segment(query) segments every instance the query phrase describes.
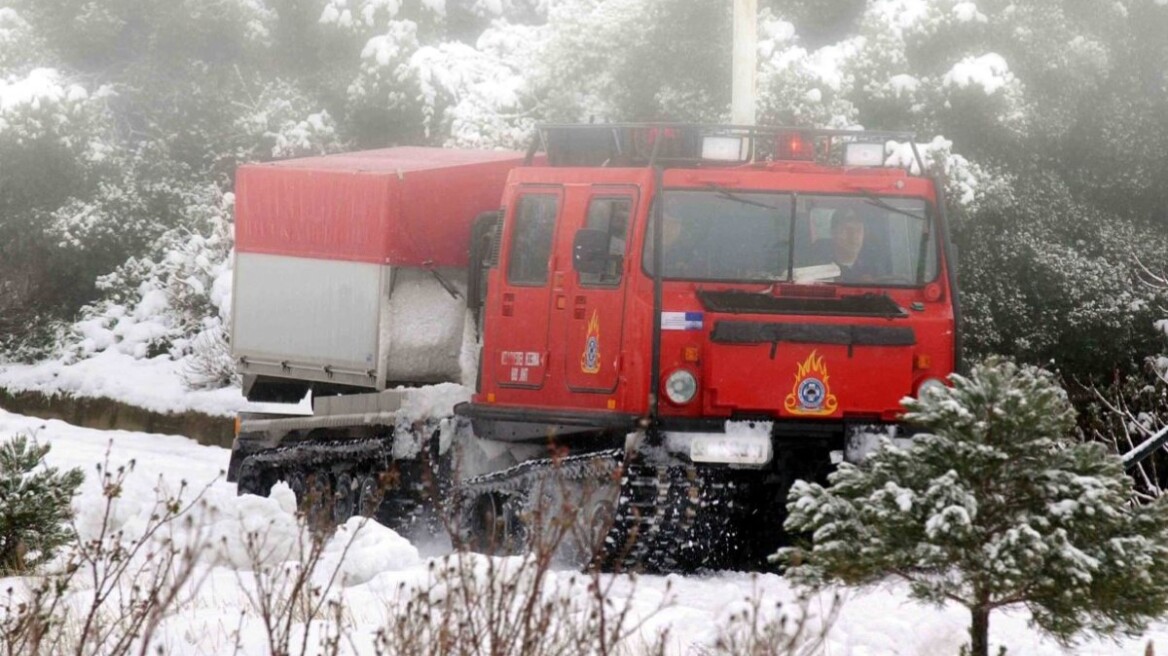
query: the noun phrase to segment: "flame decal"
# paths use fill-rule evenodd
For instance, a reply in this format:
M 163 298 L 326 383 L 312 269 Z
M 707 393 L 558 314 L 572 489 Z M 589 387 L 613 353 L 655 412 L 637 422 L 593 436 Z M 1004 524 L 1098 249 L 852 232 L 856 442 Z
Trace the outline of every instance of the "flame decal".
M 828 369 L 823 357 L 813 349 L 806 360 L 798 366 L 792 391 L 786 397 L 784 407 L 790 414 L 820 416 L 833 414 L 838 406 L 837 398 L 830 390 Z
M 595 374 L 600 371 L 599 322 L 598 313 L 595 309 L 588 324 L 584 351 L 581 355 L 581 369 L 584 373 L 591 374 Z

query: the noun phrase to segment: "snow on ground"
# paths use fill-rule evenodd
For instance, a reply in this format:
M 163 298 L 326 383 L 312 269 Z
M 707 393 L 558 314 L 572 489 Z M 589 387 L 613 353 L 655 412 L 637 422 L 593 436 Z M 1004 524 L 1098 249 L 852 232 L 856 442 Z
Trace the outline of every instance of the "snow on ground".
M 297 534 L 290 491 L 279 485 L 271 498 L 239 497 L 221 475 L 229 457 L 225 449 L 201 446 L 185 437 L 84 429 L 57 421 L 46 421 L 0 411 L 0 441 L 22 432 L 51 443 L 50 465 L 83 468 L 88 478 L 75 502 L 81 535 L 91 537 L 100 525 L 102 498 L 94 465 L 102 461 L 108 448 L 111 466 L 137 461 L 110 521 L 131 535 L 145 524 L 154 508 L 158 486 L 173 493 L 184 479 L 192 490 L 204 489 L 208 505 L 194 509 L 195 525 L 222 544 L 213 563 L 208 562 L 201 588 L 161 625 L 160 642 L 170 654 L 218 654 L 240 645 L 239 653 L 267 653 L 266 635 L 246 596 L 256 588 L 241 545 L 241 535 L 263 529 L 272 545 L 294 545 Z M 670 654 L 699 653 L 713 641 L 718 626 L 752 594 L 762 594 L 764 608 L 772 608 L 777 601 L 791 602 L 794 593 L 781 577 L 770 574 L 755 577 L 747 573 L 722 572 L 696 576 L 646 576 L 634 582 L 622 577 L 611 582 L 618 598 L 627 599 L 638 616 L 648 615 L 646 631 L 668 628 Z M 932 608 L 909 601 L 904 586 L 890 584 L 887 588 L 870 591 L 843 590 L 844 603 L 820 653 L 832 656 L 918 655 L 955 654 L 966 638 L 967 614 L 959 607 Z M 373 634 L 394 611 L 399 585 L 414 585 L 426 579 L 431 560 L 394 532 L 376 525 L 361 526 L 353 519 L 328 546 L 323 560 L 326 570 L 339 561 L 345 545 L 353 538 L 342 567 L 340 591 L 349 607 L 348 621 L 355 641 L 345 646 L 346 653 L 369 653 Z M 1156 625 L 1145 637 L 1116 643 L 1092 641 L 1065 650 L 1027 628 L 1025 611 L 994 614 L 991 642 L 1007 646 L 1012 654 L 1141 654 L 1148 638 L 1168 648 L 1168 625 Z M 553 580 L 561 595 L 580 594 L 580 582 L 570 583 L 573 572 L 556 571 Z M 809 612 L 822 617 L 831 604 L 831 594 L 813 598 Z M 488 564 L 509 567 L 507 559 L 474 561 L 479 572 Z M 14 584 L 12 579 L 0 581 L 0 588 Z
M 247 402 L 238 386 L 206 391 L 190 391 L 183 386 L 180 368 L 185 365 L 163 356 L 147 359 L 138 359 L 111 349 L 69 364 L 59 360 L 48 360 L 33 364 L 0 364 L 0 388 L 12 393 L 31 391 L 49 395 L 64 395 L 88 398 L 105 398 L 159 413 L 178 413 L 192 411 L 214 416 L 232 417 L 242 411 L 293 414 L 311 414 L 311 406 L 307 400 L 296 405 Z M 470 390 L 462 385 L 445 383 L 413 389 L 403 402 L 402 415 L 412 420 L 425 416 L 450 416 L 454 404 L 469 400 Z
M 49 395 L 60 394 L 89 398 L 102 397 L 162 413 L 178 413 L 194 411 L 215 416 L 231 416 L 248 406 L 238 387 L 208 391 L 189 391 L 184 388 L 180 370 L 183 364 L 162 356 L 149 359 L 136 359 L 130 355 L 110 349 L 71 364 L 56 360 L 48 360 L 33 364 L 7 364 L 0 367 L 0 388 L 13 392 L 35 391 Z

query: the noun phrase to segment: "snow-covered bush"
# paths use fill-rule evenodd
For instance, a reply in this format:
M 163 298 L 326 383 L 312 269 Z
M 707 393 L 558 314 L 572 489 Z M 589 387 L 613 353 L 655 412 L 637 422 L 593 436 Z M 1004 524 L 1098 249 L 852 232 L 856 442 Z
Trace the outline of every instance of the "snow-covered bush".
M 44 465 L 44 458 L 50 449 L 49 444 L 40 444 L 24 435 L 18 435 L 0 444 L 0 577 L 27 572 L 51 560 L 59 549 L 76 536 L 67 524 L 73 517 L 72 500 L 84 478 L 80 470 L 74 469 L 63 472 Z
M 794 125 L 818 127 L 845 128 L 856 126 L 857 110 L 849 99 L 854 78 L 844 65 L 863 41 L 851 40 L 810 52 L 802 46 L 791 24 L 764 12 L 760 19 L 760 57 L 758 111 L 760 124 Z
M 1133 370 L 1160 344 L 1152 327 L 1165 292 L 1141 283 L 1141 262 L 1162 261 L 1168 248 L 1165 236 L 1136 228 L 1078 199 L 1052 172 L 1021 177 L 1009 194 L 988 195 L 976 215 L 955 225 L 955 238 L 960 246 L 960 266 L 967 346 L 973 354 L 1003 353 L 1027 362 L 1053 363 L 1064 375 L 1082 380 L 1106 380 L 1115 370 Z
M 837 593 L 829 604 L 815 603 L 812 595 L 802 592 L 789 604 L 778 602 L 768 607 L 757 590 L 752 595 L 727 605 L 724 619 L 718 622 L 717 636 L 710 648 L 696 650 L 703 656 L 810 656 L 831 650 L 825 644 L 825 637 L 837 618 L 843 604 L 842 597 Z
M 29 52 L 43 51 L 44 46 L 29 23 L 13 7 L 0 7 L 0 77 L 26 72 L 31 65 L 28 55 Z
M 55 210 L 76 196 L 88 194 L 102 174 L 101 164 L 107 152 L 112 126 L 103 93 L 93 93 L 55 69 L 37 68 L 25 74 L 0 77 L 0 191 L 0 342 L 9 353 L 18 350 L 34 351 L 48 346 L 36 338 L 46 335 L 46 319 L 73 305 L 86 288 L 92 288 L 92 276 L 102 269 L 60 247 L 52 231 Z
M 38 656 L 67 653 L 119 656 L 146 652 L 164 616 L 181 603 L 180 594 L 199 587 L 193 576 L 210 549 L 205 528 L 195 524 L 192 517 L 195 506 L 206 512 L 203 496 L 208 488 L 191 495 L 185 481 L 172 493 L 156 486 L 157 499 L 147 516 L 131 535 L 118 522 L 118 506 L 135 463 L 113 466 L 108 453 L 96 467 L 101 506 L 95 516 L 100 517 L 95 536 L 82 538 L 71 529 L 62 532 L 55 547 L 63 548 L 57 564 L 42 577 L 17 580 L 0 599 L 0 647 L 5 653 Z M 74 469 L 59 477 L 60 490 L 24 502 L 39 504 L 48 522 L 50 508 L 57 513 L 52 522 L 73 519 L 70 504 L 74 491 L 85 479 L 80 469 Z M 48 447 L 34 447 L 40 458 Z
M 952 376 L 952 387 L 904 401 L 907 422 L 927 429 L 903 450 L 887 442 L 861 466 L 844 464 L 829 477 L 830 487 L 799 481 L 792 487 L 785 528 L 810 537 L 811 547 L 782 549 L 790 577 L 815 586 L 836 580 L 851 585 L 872 585 L 890 577 L 907 581 L 914 597 L 939 604 L 953 601 L 970 609 L 973 656 L 987 656 L 990 611 L 1025 604 L 1039 628 L 1066 642 L 1082 631 L 1101 633 L 1136 632 L 1168 609 L 1168 571 L 1159 565 L 1168 555 L 1168 507 L 1162 501 L 1131 507 L 1132 483 L 1119 460 L 1100 444 L 1074 440 L 1074 412 L 1063 390 L 1048 372 L 997 359 L 975 366 L 969 377 Z
M 345 145 L 338 132 L 336 121 L 327 110 L 319 108 L 312 99 L 294 84 L 287 81 L 277 80 L 266 85 L 247 109 L 235 120 L 237 152 L 233 153 L 233 160 L 240 162 L 320 155 L 341 151 Z
M 497 24 L 483 32 L 475 47 L 455 42 L 447 42 L 435 47 L 422 47 L 411 57 L 408 66 L 409 74 L 420 88 L 424 125 L 428 134 L 449 135 L 446 144 L 465 148 L 497 148 L 526 149 L 533 133 L 538 107 L 531 85 L 525 74 L 529 63 L 537 60 L 544 32 L 542 28 Z
M 130 259 L 112 273 L 98 279 L 98 286 L 103 294 L 102 300 L 85 308 L 74 328 L 76 340 L 69 349 L 74 357 L 86 357 L 110 348 L 141 358 L 165 354 L 176 360 L 188 358 L 188 384 L 195 388 L 218 387 L 236 380 L 225 335 L 229 323 L 233 237 L 232 210 L 234 197 L 220 193 L 213 185 L 192 191 L 191 203 L 184 207 L 184 225 L 162 235 L 152 247 L 150 256 Z

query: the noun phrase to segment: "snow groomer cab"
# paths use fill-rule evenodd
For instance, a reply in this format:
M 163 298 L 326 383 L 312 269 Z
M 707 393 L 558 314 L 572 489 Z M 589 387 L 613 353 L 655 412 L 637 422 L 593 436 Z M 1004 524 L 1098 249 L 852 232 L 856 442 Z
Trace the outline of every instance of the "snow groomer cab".
M 858 438 L 897 427 L 902 398 L 942 382 L 957 366 L 957 297 L 940 181 L 926 176 L 911 133 L 667 124 L 542 126 L 531 152 L 546 151 L 546 163 L 512 169 L 499 215 L 483 232 L 472 274 L 483 333 L 478 393 L 458 411 L 472 420 L 478 437 L 509 441 L 545 441 L 551 436 L 571 450 L 589 450 L 608 440 L 644 440 L 687 462 L 767 472 L 786 480 L 806 462 L 863 451 Z

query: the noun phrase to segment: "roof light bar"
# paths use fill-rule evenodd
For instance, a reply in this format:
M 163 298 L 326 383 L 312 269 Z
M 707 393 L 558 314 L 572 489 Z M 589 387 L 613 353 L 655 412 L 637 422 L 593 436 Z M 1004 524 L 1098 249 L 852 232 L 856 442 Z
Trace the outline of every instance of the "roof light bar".
M 702 140 L 701 158 L 705 160 L 724 161 L 747 161 L 750 156 L 750 141 L 747 137 L 731 136 L 704 136 Z
M 756 126 L 712 124 L 654 123 L 615 123 L 611 124 L 540 124 L 527 156 L 530 165 L 536 152 L 543 148 L 550 166 L 701 166 L 703 162 L 734 164 L 784 160 L 793 161 L 837 163 L 843 155 L 848 166 L 894 166 L 908 168 L 911 174 L 920 176 L 925 169 L 913 132 L 825 129 L 794 126 Z M 890 141 L 906 143 L 911 147 L 913 164 L 888 162 L 884 144 Z
M 855 167 L 878 167 L 884 165 L 886 153 L 884 143 L 846 143 L 845 148 L 845 154 L 844 161 L 846 166 Z
M 810 161 L 815 159 L 815 148 L 813 140 L 801 132 L 788 132 L 777 135 L 775 159 L 781 160 Z

